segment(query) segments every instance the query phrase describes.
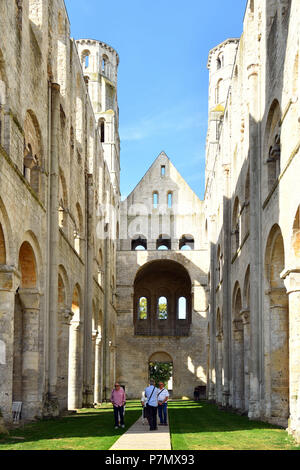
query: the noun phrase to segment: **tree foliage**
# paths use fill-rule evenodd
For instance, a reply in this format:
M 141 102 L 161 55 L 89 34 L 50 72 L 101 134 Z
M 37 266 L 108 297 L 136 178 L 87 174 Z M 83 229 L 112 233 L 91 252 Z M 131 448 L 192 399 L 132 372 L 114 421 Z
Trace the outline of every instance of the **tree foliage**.
M 157 386 L 160 381 L 167 385 L 167 383 L 172 376 L 173 370 L 173 364 L 168 362 L 164 363 L 158 362 L 150 362 L 149 365 L 149 371 L 150 379 L 154 379 Z

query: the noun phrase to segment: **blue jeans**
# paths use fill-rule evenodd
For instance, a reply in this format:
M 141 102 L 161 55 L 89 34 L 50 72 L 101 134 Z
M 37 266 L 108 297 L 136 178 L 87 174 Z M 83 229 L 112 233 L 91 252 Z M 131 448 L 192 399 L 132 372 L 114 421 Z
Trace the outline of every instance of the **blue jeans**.
M 122 406 L 118 407 L 114 406 L 114 412 L 115 426 L 118 426 L 119 424 L 119 416 L 120 418 L 120 425 L 124 425 L 124 406 Z
M 162 424 L 167 424 L 167 402 L 166 402 L 161 405 L 158 405 L 158 412 L 161 425 Z

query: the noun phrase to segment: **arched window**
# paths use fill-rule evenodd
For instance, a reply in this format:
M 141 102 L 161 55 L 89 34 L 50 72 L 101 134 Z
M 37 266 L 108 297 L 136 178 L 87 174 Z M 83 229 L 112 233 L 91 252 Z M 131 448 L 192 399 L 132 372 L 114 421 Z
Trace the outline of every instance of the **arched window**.
M 98 124 L 100 135 L 100 139 L 103 144 L 105 141 L 105 120 L 104 118 L 100 118 L 98 122 Z
M 187 316 L 187 299 L 184 297 L 180 297 L 178 300 L 178 319 L 181 320 L 186 320 Z
M 238 249 L 240 244 L 240 206 L 238 197 L 236 197 L 234 204 L 233 212 L 232 217 L 232 253 L 235 254 L 235 253 Z
M 90 51 L 86 50 L 85 49 L 82 53 L 81 59 L 82 65 L 83 68 L 86 69 L 89 67 L 90 61 Z
M 108 75 L 108 62 L 109 64 L 108 57 L 105 55 L 103 55 L 102 60 L 102 73 L 106 75 Z
M 158 207 L 159 197 L 157 192 L 154 192 L 153 195 L 153 208 L 157 209 L 156 208 Z
M 266 125 L 264 151 L 266 156 L 267 170 L 267 186 L 269 192 L 272 188 L 281 172 L 281 144 L 280 140 L 281 112 L 279 102 L 275 99 L 270 109 Z
M 223 89 L 223 81 L 224 80 L 220 79 L 217 84 L 215 92 L 215 104 L 220 104 L 222 102 L 223 98 L 222 87 Z
M 164 177 L 165 176 L 165 172 L 166 168 L 165 165 L 162 165 L 161 168 L 161 176 Z
M 147 239 L 142 235 L 138 235 L 132 239 L 131 245 L 131 249 L 132 251 L 136 251 L 147 250 Z
M 217 70 L 219 70 L 222 66 L 223 68 L 224 62 L 224 57 L 223 52 L 222 54 L 221 52 L 217 58 Z
M 41 196 L 41 183 L 42 155 L 42 149 L 41 136 L 39 124 L 33 112 L 31 110 L 26 113 L 24 124 L 24 149 L 23 170 L 23 174 L 26 179 L 33 189 L 38 196 Z
M 158 299 L 158 319 L 161 320 L 167 320 L 168 316 L 168 302 L 166 297 L 162 296 Z
M 146 320 L 148 316 L 148 302 L 146 297 L 141 297 L 138 302 L 138 310 L 139 316 L 138 316 L 140 320 Z
M 164 234 L 160 235 L 156 242 L 156 249 L 159 250 L 170 250 L 171 248 L 171 240 L 169 236 L 167 235 L 162 235 Z
M 194 248 L 194 239 L 192 235 L 183 235 L 180 240 L 179 243 L 179 249 L 184 251 L 189 250 L 193 250 Z
M 167 198 L 168 204 L 168 208 L 172 208 L 173 204 L 173 196 L 172 192 L 169 192 Z

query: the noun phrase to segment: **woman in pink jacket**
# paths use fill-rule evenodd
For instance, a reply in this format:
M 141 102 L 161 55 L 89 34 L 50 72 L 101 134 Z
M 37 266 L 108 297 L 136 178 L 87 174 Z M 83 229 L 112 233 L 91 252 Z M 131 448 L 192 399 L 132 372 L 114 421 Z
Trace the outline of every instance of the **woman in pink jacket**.
M 125 427 L 124 422 L 124 406 L 126 401 L 126 397 L 124 389 L 120 386 L 120 384 L 116 382 L 115 387 L 112 391 L 111 396 L 111 403 L 113 404 L 114 412 L 115 425 L 115 429 L 118 429 L 119 425 L 119 417 L 120 419 L 120 427 L 124 428 Z

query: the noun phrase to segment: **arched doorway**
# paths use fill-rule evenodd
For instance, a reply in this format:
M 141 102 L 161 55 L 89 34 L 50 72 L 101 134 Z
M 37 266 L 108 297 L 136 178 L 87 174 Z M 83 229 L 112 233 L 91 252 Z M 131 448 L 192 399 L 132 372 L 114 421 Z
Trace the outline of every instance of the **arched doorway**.
M 80 288 L 77 284 L 73 289 L 72 304 L 72 311 L 73 317 L 70 328 L 69 347 L 69 367 L 68 380 L 69 384 L 68 391 L 68 409 L 76 409 L 81 408 L 82 402 L 82 353 L 81 324 L 81 293 Z
M 236 409 L 243 410 L 244 408 L 244 335 L 242 319 L 241 315 L 242 311 L 242 299 L 240 287 L 238 282 L 237 282 L 234 289 L 233 298 L 233 333 L 234 367 L 234 381 L 233 386 L 234 406 Z
M 64 268 L 61 264 L 59 267 L 58 280 L 58 298 L 57 321 L 57 352 L 58 350 L 57 359 L 57 394 L 59 405 L 61 410 L 66 410 L 68 406 L 67 400 L 68 394 L 68 368 L 69 346 L 69 335 L 71 312 L 69 308 L 67 308 L 68 296 L 68 278 Z
M 289 323 L 288 298 L 285 286 L 281 276 L 285 266 L 285 255 L 283 238 L 279 226 L 275 225 L 272 229 L 269 236 L 266 248 L 265 265 L 265 270 L 268 287 L 267 291 L 269 310 L 266 320 L 269 318 L 269 324 L 266 324 L 266 329 L 270 338 L 266 353 L 266 369 L 267 375 L 266 380 L 269 385 L 269 396 L 267 399 L 267 416 L 276 419 L 276 422 L 281 422 L 286 426 L 289 415 Z
M 21 274 L 20 286 L 15 295 L 14 326 L 14 344 L 13 367 L 13 392 L 12 401 L 22 401 L 22 418 L 31 418 L 40 414 L 38 410 L 41 406 L 39 402 L 38 388 L 39 368 L 40 359 L 39 354 L 39 321 L 40 303 L 39 294 L 37 288 L 37 278 L 38 280 L 36 258 L 32 246 L 28 241 L 24 241 L 19 250 L 19 271 Z
M 160 380 L 164 383 L 169 392 L 170 396 L 172 396 L 173 390 L 173 359 L 168 353 L 164 352 L 156 352 L 150 356 L 148 363 L 149 376 L 149 380 L 154 379 L 157 385 Z

